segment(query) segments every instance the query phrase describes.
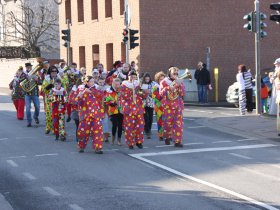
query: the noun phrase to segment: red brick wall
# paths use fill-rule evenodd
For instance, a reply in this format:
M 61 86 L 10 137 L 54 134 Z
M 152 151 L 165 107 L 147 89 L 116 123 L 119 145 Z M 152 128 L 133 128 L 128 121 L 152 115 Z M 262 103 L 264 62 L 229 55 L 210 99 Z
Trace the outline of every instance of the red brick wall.
M 213 68 L 218 67 L 220 71 L 219 78 L 219 98 L 224 100 L 226 92 L 228 86 L 235 81 L 236 69 L 238 64 L 244 63 L 254 71 L 254 35 L 242 27 L 247 22 L 243 20 L 243 16 L 254 9 L 254 0 L 248 0 L 237 1 L 227 0 L 213 0 L 209 1 L 201 0 L 180 0 L 174 1 L 164 0 L 158 1 L 140 0 L 140 9 L 141 63 L 142 71 L 146 71 L 155 72 L 161 70 L 167 71 L 168 66 L 173 65 L 183 68 L 187 67 L 193 69 L 200 60 L 206 63 L 206 46 L 211 48 L 211 71 L 213 79 Z M 280 57 L 279 49 L 280 45 L 278 41 L 280 29 L 276 24 L 268 20 L 264 21 L 269 25 L 267 29 L 268 36 L 261 41 L 261 69 L 271 67 L 275 58 Z M 274 1 L 269 0 L 267 1 L 261 1 L 261 11 L 270 16 L 269 4 Z

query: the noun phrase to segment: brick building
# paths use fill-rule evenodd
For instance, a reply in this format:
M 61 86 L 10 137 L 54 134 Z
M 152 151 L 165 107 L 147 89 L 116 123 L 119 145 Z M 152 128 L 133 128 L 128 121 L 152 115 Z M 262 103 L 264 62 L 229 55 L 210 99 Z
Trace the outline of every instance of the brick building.
M 130 61 L 135 60 L 139 69 L 144 72 L 148 71 L 152 73 L 162 70 L 166 71 L 169 66 L 173 65 L 183 68 L 195 69 L 199 60 L 206 61 L 206 48 L 211 47 L 210 69 L 212 76 L 214 67 L 219 68 L 219 98 L 224 100 L 227 88 L 235 79 L 237 65 L 244 62 L 254 73 L 254 34 L 243 29 L 244 22 L 243 16 L 254 9 L 254 0 L 214 0 L 210 1 L 202 0 L 128 0 L 132 13 L 131 28 L 140 30 L 140 46 L 130 51 Z M 66 18 L 72 19 L 71 36 L 72 58 L 80 66 L 85 66 L 89 69 L 99 62 L 104 64 L 106 69 L 110 69 L 114 60 L 125 60 L 125 48 L 122 42 L 122 31 L 124 27 L 124 19 L 123 10 L 124 0 L 63 0 L 59 8 L 60 20 L 60 30 L 66 28 Z M 278 39 L 280 30 L 279 26 L 266 19 L 268 36 L 261 41 L 261 69 L 273 68 L 272 62 L 280 56 Z M 269 4 L 273 2 L 272 0 L 261 1 L 261 11 L 268 15 L 273 11 L 269 11 Z M 60 48 L 61 58 L 66 58 L 66 48 Z

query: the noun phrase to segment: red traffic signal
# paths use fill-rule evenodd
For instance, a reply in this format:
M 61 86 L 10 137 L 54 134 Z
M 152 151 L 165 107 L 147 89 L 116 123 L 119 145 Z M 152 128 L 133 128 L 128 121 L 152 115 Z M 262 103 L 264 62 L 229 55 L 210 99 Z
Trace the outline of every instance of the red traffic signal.
M 126 29 L 124 29 L 122 35 L 123 33 L 123 42 L 126 44 L 128 40 L 128 30 Z

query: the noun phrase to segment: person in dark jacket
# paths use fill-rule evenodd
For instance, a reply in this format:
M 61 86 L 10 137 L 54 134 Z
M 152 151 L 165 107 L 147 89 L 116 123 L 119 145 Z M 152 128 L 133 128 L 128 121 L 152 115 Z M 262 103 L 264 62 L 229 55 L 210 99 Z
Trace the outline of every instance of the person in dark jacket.
M 198 64 L 198 68 L 195 72 L 195 75 L 194 75 L 197 82 L 198 94 L 199 103 L 207 103 L 207 95 L 208 87 L 210 84 L 210 74 L 206 67 L 206 64 L 199 62 Z

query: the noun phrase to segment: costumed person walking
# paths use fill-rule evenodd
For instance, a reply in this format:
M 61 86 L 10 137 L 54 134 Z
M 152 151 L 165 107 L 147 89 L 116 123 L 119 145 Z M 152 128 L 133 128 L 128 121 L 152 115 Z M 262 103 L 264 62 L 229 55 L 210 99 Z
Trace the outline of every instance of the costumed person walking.
M 272 78 L 271 77 L 270 81 L 272 84 L 271 98 L 270 99 L 269 115 L 278 115 L 277 110 L 277 102 L 276 104 L 277 91 L 276 87 L 275 80 L 276 79 L 278 74 L 280 71 L 280 58 L 277 58 L 274 63 L 275 68 Z
M 81 153 L 84 151 L 90 137 L 92 140 L 92 147 L 97 154 L 103 154 L 102 147 L 102 118 L 104 118 L 104 108 L 100 106 L 100 102 L 104 96 L 104 92 L 98 89 L 98 85 L 94 84 L 94 80 L 92 76 L 88 76 L 87 83 L 84 87 L 80 87 L 78 96 L 75 98 L 78 103 L 79 108 L 79 116 L 80 122 L 77 134 L 79 139 L 78 144 Z
M 39 76 L 38 73 L 32 72 L 31 73 L 32 67 L 31 63 L 25 63 L 26 70 L 26 74 L 23 75 L 24 79 L 22 80 L 26 80 L 29 82 L 33 81 L 34 86 L 28 90 L 25 91 L 25 101 L 26 109 L 27 123 L 27 127 L 31 127 L 32 126 L 31 109 L 31 102 L 32 100 L 35 108 L 35 111 L 33 117 L 34 120 L 36 124 L 39 124 L 40 103 L 39 98 L 39 89 L 38 85 L 41 85 L 41 81 Z
M 71 106 L 71 119 L 73 119 L 75 123 L 76 129 L 76 140 L 78 143 L 78 138 L 77 133 L 79 125 L 79 116 L 78 112 L 79 112 L 78 108 L 78 104 L 76 100 L 75 100 L 79 92 L 78 89 L 79 91 L 78 87 L 83 84 L 82 83 L 81 79 L 79 79 L 76 85 L 74 85 L 68 97 L 68 104 L 72 105 Z M 84 88 L 84 85 L 83 86 Z
M 117 143 L 120 147 L 121 145 L 122 130 L 123 120 L 123 116 L 121 112 L 120 111 L 121 108 L 119 102 L 120 87 L 121 81 L 119 78 L 114 78 L 110 90 L 107 90 L 106 96 L 105 99 L 105 103 L 108 107 L 108 113 L 112 122 L 112 144 L 116 143 L 115 142 L 116 136 L 116 132 L 117 134 Z
M 144 104 L 143 100 L 148 94 L 145 92 L 140 91 L 139 79 L 137 79 L 137 73 L 134 71 L 130 71 L 128 75 L 128 80 L 123 81 L 121 86 L 120 93 L 120 102 L 122 109 L 122 113 L 124 117 L 125 139 L 126 143 L 129 147 L 129 149 L 133 149 L 135 143 L 138 148 L 142 149 L 144 140 Z
M 72 68 L 69 70 L 67 70 L 63 77 L 62 83 L 66 86 L 65 87 L 67 94 L 67 99 L 73 87 L 77 82 L 80 79 L 81 75 L 79 71 L 79 70 L 76 69 L 77 66 L 76 63 L 72 63 Z M 66 105 L 67 115 L 67 120 L 65 121 L 70 122 L 71 120 L 71 105 L 69 104 Z
M 52 99 L 51 104 L 51 110 L 52 116 L 53 128 L 55 136 L 55 140 L 58 140 L 60 136 L 61 141 L 65 141 L 66 140 L 65 123 L 65 115 L 66 103 L 65 99 L 66 93 L 65 89 L 61 86 L 61 81 L 60 79 L 56 79 L 54 83 L 54 88 L 52 88 L 50 94 Z
M 164 109 L 163 108 L 161 100 L 162 98 L 159 92 L 159 85 L 161 81 L 165 78 L 165 74 L 162 71 L 155 74 L 155 81 L 156 83 L 152 89 L 152 97 L 154 101 L 154 108 L 156 116 L 157 121 L 158 137 L 160 141 L 163 141 L 163 122 L 162 117 Z
M 49 134 L 52 130 L 53 133 L 53 124 L 51 108 L 52 97 L 50 94 L 51 90 L 54 86 L 56 79 L 60 79 L 60 76 L 58 75 L 59 71 L 58 70 L 55 66 L 51 66 L 48 71 L 48 74 L 43 78 L 45 78 L 42 84 L 41 91 L 42 91 L 44 95 L 45 113 L 46 121 L 45 134 Z
M 165 139 L 165 144 L 169 146 L 172 139 L 175 147 L 183 147 L 182 141 L 183 131 L 183 114 L 182 112 L 184 108 L 184 104 L 183 100 L 184 94 L 184 85 L 182 80 L 178 80 L 178 75 L 179 69 L 176 67 L 172 67 L 168 69 L 168 77 L 162 80 L 160 84 L 160 94 L 162 98 L 161 102 L 164 109 L 163 112 L 163 135 Z
M 11 93 L 13 103 L 16 109 L 17 113 L 17 119 L 19 120 L 23 120 L 24 118 L 25 99 L 25 93 L 20 84 L 24 79 L 23 67 L 21 65 L 18 70 L 17 70 L 13 80 L 10 82 L 9 87 L 12 91 L 12 95 Z
M 145 88 L 147 89 L 148 95 L 144 100 L 145 113 L 144 116 L 145 123 L 144 130 L 147 137 L 149 140 L 151 137 L 151 132 L 153 120 L 154 106 L 154 101 L 152 97 L 152 89 L 155 84 L 156 84 L 152 79 L 149 73 L 145 73 L 143 77 L 142 84 L 142 89 L 145 85 L 146 86 Z

